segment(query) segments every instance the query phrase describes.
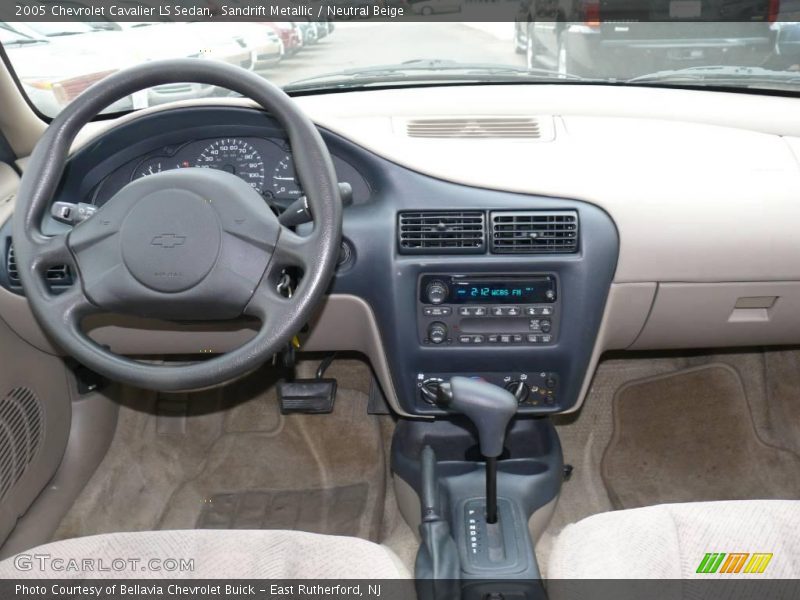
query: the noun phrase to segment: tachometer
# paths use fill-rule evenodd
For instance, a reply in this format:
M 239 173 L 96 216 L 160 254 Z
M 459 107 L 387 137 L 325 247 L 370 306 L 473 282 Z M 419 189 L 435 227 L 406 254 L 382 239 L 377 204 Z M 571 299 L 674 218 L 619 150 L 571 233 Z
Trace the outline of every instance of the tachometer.
M 265 168 L 263 160 L 259 152 L 251 144 L 244 140 L 235 138 L 217 139 L 205 147 L 195 161 L 195 167 L 220 169 L 236 175 L 261 193 L 265 183 Z
M 275 197 L 281 199 L 293 199 L 303 194 L 297 179 L 293 160 L 291 154 L 287 154 L 278 162 L 273 171 L 272 180 L 272 191 Z

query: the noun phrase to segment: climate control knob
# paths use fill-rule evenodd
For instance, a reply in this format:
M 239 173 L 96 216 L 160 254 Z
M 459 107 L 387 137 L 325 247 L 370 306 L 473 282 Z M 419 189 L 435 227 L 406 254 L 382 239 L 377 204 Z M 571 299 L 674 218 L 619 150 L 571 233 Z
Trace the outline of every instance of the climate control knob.
M 430 324 L 428 328 L 428 338 L 431 343 L 436 344 L 440 344 L 447 340 L 448 327 L 444 323 L 436 321 Z
M 513 394 L 518 403 L 525 403 L 529 398 L 531 389 L 526 382 L 518 380 L 514 380 L 506 383 L 505 389 Z
M 420 390 L 423 400 L 429 404 L 436 405 L 438 398 L 439 387 L 444 381 L 440 378 L 428 378 L 421 383 Z
M 446 284 L 439 280 L 432 281 L 426 286 L 425 293 L 426 298 L 429 303 L 437 305 L 443 303 L 447 297 L 448 293 L 448 288 Z

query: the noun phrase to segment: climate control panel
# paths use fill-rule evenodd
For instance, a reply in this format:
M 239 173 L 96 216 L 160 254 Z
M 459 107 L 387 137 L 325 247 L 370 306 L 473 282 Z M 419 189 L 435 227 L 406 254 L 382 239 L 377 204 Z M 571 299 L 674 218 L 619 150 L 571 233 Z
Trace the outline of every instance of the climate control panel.
M 438 389 L 439 385 L 458 375 L 471 377 L 489 382 L 505 388 L 514 395 L 521 409 L 541 407 L 551 407 L 555 405 L 558 399 L 559 383 L 559 377 L 556 372 L 520 372 L 465 374 L 459 373 L 417 373 L 416 378 L 416 386 L 418 390 L 418 402 L 432 406 L 436 406 Z
M 419 340 L 423 346 L 440 347 L 506 346 L 520 345 L 527 346 L 552 345 L 557 341 L 560 303 L 557 278 L 554 274 L 484 275 L 424 274 L 419 279 L 417 314 Z

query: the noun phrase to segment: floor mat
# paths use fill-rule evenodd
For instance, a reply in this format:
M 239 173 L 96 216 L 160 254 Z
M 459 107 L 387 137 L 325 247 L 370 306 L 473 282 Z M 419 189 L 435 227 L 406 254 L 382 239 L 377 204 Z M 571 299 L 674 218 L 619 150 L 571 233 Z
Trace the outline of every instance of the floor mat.
M 615 508 L 631 508 L 671 502 L 768 498 L 800 498 L 800 480 L 795 476 L 800 470 L 800 458 L 795 453 L 766 444 L 756 432 L 742 382 L 736 370 L 725 364 L 712 364 L 633 382 L 618 390 L 613 402 L 614 433 L 602 460 L 602 476 Z
M 196 527 L 202 529 L 288 529 L 338 535 L 357 536 L 360 530 L 361 518 L 367 508 L 368 486 L 364 483 L 325 489 L 269 491 L 256 491 L 212 496 L 202 509 Z
M 116 437 L 104 461 L 59 527 L 55 539 L 110 532 L 205 527 L 228 527 L 293 528 L 322 533 L 342 533 L 376 541 L 380 538 L 386 486 L 382 433 L 377 416 L 367 415 L 369 369 L 359 361 L 336 360 L 326 373 L 340 382 L 332 415 L 279 414 L 275 378 L 268 367 L 222 389 L 172 397 L 167 416 L 162 413 L 163 398 L 140 390 L 125 390 Z M 319 362 L 299 363 L 298 376 L 312 376 Z M 178 408 L 183 402 L 185 415 Z

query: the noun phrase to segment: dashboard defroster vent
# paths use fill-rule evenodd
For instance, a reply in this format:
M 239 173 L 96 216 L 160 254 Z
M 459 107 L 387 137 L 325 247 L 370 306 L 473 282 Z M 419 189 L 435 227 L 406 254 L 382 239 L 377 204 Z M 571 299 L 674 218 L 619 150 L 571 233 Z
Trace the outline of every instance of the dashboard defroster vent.
M 537 139 L 541 137 L 540 123 L 538 118 L 532 117 L 467 117 L 463 118 L 431 118 L 408 120 L 406 127 L 408 137 L 423 138 L 462 138 Z
M 578 250 L 579 232 L 578 215 L 576 211 L 502 211 L 490 213 L 491 227 L 491 252 L 501 254 L 540 254 L 573 253 Z
M 401 212 L 399 216 L 399 251 L 405 254 L 460 254 L 483 253 L 486 247 L 485 220 L 485 213 L 481 211 L 420 211 L 418 212 Z

